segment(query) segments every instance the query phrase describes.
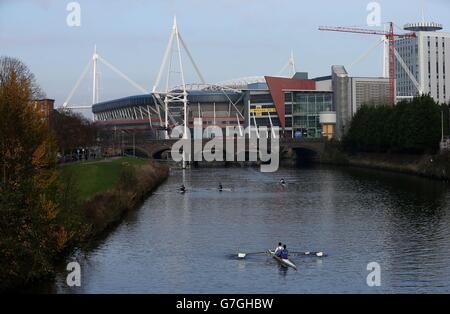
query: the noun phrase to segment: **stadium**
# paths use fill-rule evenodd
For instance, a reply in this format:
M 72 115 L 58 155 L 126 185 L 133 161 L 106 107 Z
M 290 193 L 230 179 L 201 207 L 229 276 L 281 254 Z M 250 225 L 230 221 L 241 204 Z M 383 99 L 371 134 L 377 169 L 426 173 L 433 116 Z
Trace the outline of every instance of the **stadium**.
M 103 102 L 96 101 L 96 75 L 94 71 L 94 91 L 92 108 L 94 119 L 99 126 L 111 130 L 141 131 L 154 139 L 167 138 L 169 130 L 178 125 L 184 125 L 185 115 L 189 129 L 199 126 L 206 130 L 210 126 L 217 126 L 223 129 L 232 126 L 254 129 L 257 134 L 259 127 L 267 127 L 269 133 L 275 127 L 279 127 L 284 138 L 309 138 L 313 139 L 328 138 L 341 138 L 348 126 L 352 116 L 362 104 L 389 104 L 390 88 L 389 77 L 350 77 L 344 66 L 331 66 L 330 74 L 324 77 L 310 78 L 308 73 L 295 71 L 295 62 L 292 55 L 286 67 L 291 73 L 287 76 L 276 76 L 248 77 L 217 84 L 209 84 L 205 82 L 179 32 L 175 21 L 166 52 L 152 92 Z M 180 53 L 177 60 L 172 57 L 183 49 L 186 53 L 201 83 L 197 84 L 185 84 L 183 69 Z M 180 74 L 178 87 L 170 88 L 171 72 Z M 172 66 L 180 64 L 180 71 L 176 72 Z M 160 87 L 165 74 L 165 87 Z M 94 61 L 100 57 L 95 52 Z M 175 42 L 178 46 L 172 47 Z

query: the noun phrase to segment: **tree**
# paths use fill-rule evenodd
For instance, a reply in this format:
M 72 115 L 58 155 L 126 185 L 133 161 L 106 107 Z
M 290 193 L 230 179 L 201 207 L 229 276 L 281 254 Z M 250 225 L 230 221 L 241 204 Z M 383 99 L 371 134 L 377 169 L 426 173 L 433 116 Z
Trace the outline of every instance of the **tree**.
M 353 119 L 349 131 L 344 140 L 344 143 L 347 148 L 353 151 L 384 152 L 388 150 L 389 146 L 389 126 L 386 122 L 392 114 L 393 110 L 391 106 L 372 106 L 364 105 L 358 110 Z
M 25 282 L 50 271 L 49 257 L 61 242 L 64 232 L 56 223 L 58 208 L 57 198 L 59 186 L 56 168 L 55 142 L 41 113 L 34 108 L 33 100 L 44 96 L 33 75 L 24 63 L 16 59 L 8 57 L 0 57 L 0 162 L 1 166 L 0 197 L 0 289 L 19 283 Z
M 80 114 L 71 112 L 72 111 L 59 110 L 61 111 L 54 111 L 51 117 L 50 125 L 54 133 L 59 151 L 64 154 L 74 149 L 82 147 L 88 147 L 95 144 L 97 135 L 97 128 L 94 123 L 91 122 Z
M 443 124 L 444 136 L 449 136 L 450 134 L 450 103 L 446 104 L 442 104 L 441 106 L 443 117 Z
M 344 145 L 347 150 L 355 152 L 386 152 L 409 153 L 419 154 L 426 153 L 433 153 L 438 149 L 441 136 L 441 110 L 444 114 L 444 131 L 445 129 L 446 111 L 448 115 L 448 107 L 440 106 L 428 95 L 416 97 L 411 101 L 401 101 L 395 107 L 383 106 L 363 106 L 358 110 L 353 119 L 349 130 L 344 139 Z
M 396 128 L 394 132 L 395 136 L 391 145 L 393 150 L 401 152 L 414 153 L 433 153 L 438 149 L 441 136 L 441 107 L 435 102 L 431 96 L 427 95 L 423 95 L 415 98 L 410 102 L 404 101 L 396 105 L 396 117 L 392 120 L 396 121 Z

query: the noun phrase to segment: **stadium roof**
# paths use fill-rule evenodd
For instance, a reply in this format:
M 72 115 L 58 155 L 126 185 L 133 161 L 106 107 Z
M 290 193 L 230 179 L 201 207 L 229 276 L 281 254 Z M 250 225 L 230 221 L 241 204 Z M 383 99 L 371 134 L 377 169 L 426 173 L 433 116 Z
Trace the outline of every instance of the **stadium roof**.
M 102 102 L 93 105 L 92 109 L 93 113 L 97 113 L 112 110 L 126 108 L 136 106 L 151 106 L 155 105 L 155 97 L 151 94 L 146 94 L 142 95 L 135 95 Z M 192 103 L 211 103 L 216 102 L 218 103 L 222 102 L 227 103 L 230 101 L 236 102 L 241 98 L 242 94 L 241 92 L 224 90 L 222 91 L 196 90 L 188 91 L 188 101 Z

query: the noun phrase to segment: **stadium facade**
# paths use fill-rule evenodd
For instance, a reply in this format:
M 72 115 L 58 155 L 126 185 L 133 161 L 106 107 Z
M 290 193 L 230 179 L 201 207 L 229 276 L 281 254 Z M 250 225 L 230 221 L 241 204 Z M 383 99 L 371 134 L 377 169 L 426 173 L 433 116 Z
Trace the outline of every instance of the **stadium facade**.
M 332 75 L 310 79 L 308 73 L 298 72 L 292 77 L 279 77 L 269 76 L 238 80 L 222 85 L 189 85 L 187 89 L 188 97 L 188 124 L 190 129 L 201 126 L 204 130 L 210 126 L 217 126 L 223 129 L 230 126 L 239 126 L 256 130 L 265 125 L 270 133 L 272 127 L 280 127 L 282 136 L 292 138 L 342 138 L 352 116 L 362 104 L 375 105 L 389 103 L 389 87 L 388 80 L 384 78 L 350 78 L 343 66 L 332 66 Z M 166 131 L 164 127 L 164 95 L 151 93 L 147 95 L 139 95 L 98 103 L 93 106 L 94 119 L 99 125 L 109 128 L 127 130 L 146 130 L 155 138 L 164 138 Z M 183 104 L 173 105 L 169 108 L 170 116 L 169 128 L 183 124 Z

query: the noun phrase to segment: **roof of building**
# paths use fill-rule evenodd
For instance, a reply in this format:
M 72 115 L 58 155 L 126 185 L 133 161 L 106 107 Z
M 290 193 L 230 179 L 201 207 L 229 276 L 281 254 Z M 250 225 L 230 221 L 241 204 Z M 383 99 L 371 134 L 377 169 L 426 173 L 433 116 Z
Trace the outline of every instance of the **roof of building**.
M 441 30 L 443 29 L 443 25 L 438 23 L 432 22 L 421 22 L 417 23 L 409 23 L 404 26 L 404 30 L 413 31 L 417 31 L 415 32 L 422 31 L 436 31 Z
M 319 77 L 312 79 L 317 82 L 318 82 L 331 80 L 332 78 L 332 76 L 321 76 L 323 77 Z
M 92 106 L 93 113 L 97 113 L 111 110 L 137 106 L 150 106 L 155 104 L 155 99 L 152 94 L 145 94 L 143 95 L 138 95 L 130 96 L 98 103 Z M 223 102 L 228 103 L 229 101 L 236 102 L 242 97 L 242 93 L 234 91 L 230 91 L 226 90 L 222 91 L 196 90 L 188 91 L 188 101 L 194 103 L 211 103 L 216 102 L 218 103 Z
M 131 107 L 135 105 L 154 105 L 154 99 L 151 94 L 146 94 L 142 95 L 138 95 L 130 96 L 112 100 L 102 102 L 92 105 L 92 112 L 95 113 L 123 108 Z
M 308 79 L 308 72 L 296 72 L 292 78 L 293 79 L 309 80 Z
M 332 74 L 335 75 L 342 77 L 346 77 L 348 76 L 348 72 L 347 71 L 343 65 L 333 65 L 332 68 Z

